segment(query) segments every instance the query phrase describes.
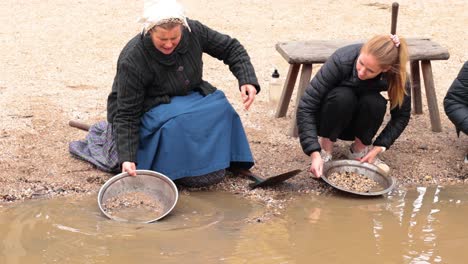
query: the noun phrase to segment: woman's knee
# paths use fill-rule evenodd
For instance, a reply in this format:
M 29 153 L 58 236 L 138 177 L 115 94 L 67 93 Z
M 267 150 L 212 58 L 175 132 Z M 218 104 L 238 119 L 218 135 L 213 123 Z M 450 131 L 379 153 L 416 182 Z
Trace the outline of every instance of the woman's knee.
M 179 185 L 184 185 L 182 186 L 196 188 L 205 187 L 216 184 L 222 181 L 225 177 L 225 171 L 226 170 L 222 169 L 204 175 L 196 176 L 190 176 L 175 180 L 175 183 Z
M 354 92 L 351 88 L 345 87 L 337 87 L 333 89 L 327 94 L 327 96 L 325 101 L 325 105 L 329 107 L 333 107 L 335 109 L 339 109 L 348 110 L 352 109 L 356 106 L 357 100 L 357 98 Z
M 360 96 L 359 101 L 359 107 L 361 111 L 365 111 L 370 113 L 374 113 L 380 115 L 384 115 L 386 111 L 387 104 L 387 100 L 379 93 L 370 93 L 372 94 L 367 94 Z

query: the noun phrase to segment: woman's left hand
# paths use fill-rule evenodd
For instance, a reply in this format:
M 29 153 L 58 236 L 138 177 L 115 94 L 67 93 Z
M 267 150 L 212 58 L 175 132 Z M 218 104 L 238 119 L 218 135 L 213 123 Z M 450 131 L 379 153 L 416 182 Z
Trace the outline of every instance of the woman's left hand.
M 373 163 L 377 155 L 381 152 L 382 152 L 382 148 L 378 146 L 373 146 L 371 150 L 363 157 L 360 159 L 358 160 L 361 162 Z
M 257 91 L 255 87 L 253 85 L 249 84 L 245 84 L 240 87 L 241 93 L 241 97 L 243 101 L 244 107 L 247 111 L 253 102 L 257 93 Z

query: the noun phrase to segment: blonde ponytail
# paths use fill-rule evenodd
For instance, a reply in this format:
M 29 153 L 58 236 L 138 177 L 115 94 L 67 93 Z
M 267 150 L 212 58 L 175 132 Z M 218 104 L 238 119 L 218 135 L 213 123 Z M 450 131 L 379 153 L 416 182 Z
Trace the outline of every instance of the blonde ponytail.
M 374 37 L 364 44 L 361 50 L 361 52 L 374 56 L 379 63 L 380 67 L 384 69 L 390 67 L 387 73 L 389 86 L 388 91 L 388 95 L 390 100 L 391 108 L 400 107 L 403 103 L 404 96 L 406 93 L 405 86 L 407 78 L 408 78 L 406 68 L 408 60 L 408 48 L 405 39 L 387 35 L 380 35 Z

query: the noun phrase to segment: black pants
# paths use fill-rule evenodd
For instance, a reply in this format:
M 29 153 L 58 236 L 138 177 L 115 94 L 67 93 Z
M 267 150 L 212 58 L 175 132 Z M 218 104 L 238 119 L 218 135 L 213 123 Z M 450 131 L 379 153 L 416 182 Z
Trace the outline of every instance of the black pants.
M 372 92 L 357 94 L 352 88 L 346 87 L 338 87 L 333 89 L 325 96 L 325 100 L 322 104 L 319 118 L 318 131 L 318 135 L 329 139 L 334 142 L 338 139 L 345 140 L 354 140 L 356 136 L 366 145 L 371 145 L 372 140 L 382 123 L 386 110 L 387 101 L 379 92 Z

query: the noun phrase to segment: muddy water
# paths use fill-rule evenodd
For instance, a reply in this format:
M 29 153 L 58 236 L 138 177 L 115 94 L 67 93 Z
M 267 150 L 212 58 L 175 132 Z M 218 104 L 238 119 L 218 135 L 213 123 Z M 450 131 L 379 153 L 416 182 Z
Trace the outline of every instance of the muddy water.
M 466 247 L 468 243 L 468 187 L 434 188 L 421 188 L 404 191 L 395 191 L 387 197 L 382 199 L 353 199 L 348 196 L 318 197 L 313 200 L 303 200 L 302 204 L 290 209 L 286 219 L 287 226 L 285 229 L 293 246 L 290 254 L 296 257 L 297 263 L 306 263 L 308 254 L 311 260 L 327 260 L 327 263 L 465 263 L 468 258 Z
M 464 263 L 468 256 L 468 250 L 464 250 L 468 241 L 468 187 L 442 188 L 438 187 L 394 191 L 390 196 L 373 199 L 364 199 L 340 195 L 299 197 L 283 214 L 265 223 L 248 222 L 264 212 L 262 206 L 245 200 L 231 194 L 207 192 L 196 192 L 180 196 L 179 202 L 173 212 L 162 221 L 154 224 L 136 224 L 115 222 L 105 219 L 98 210 L 94 196 L 79 201 L 63 199 L 29 202 L 11 207 L 3 206 L 0 210 L 0 263 L 164 263 L 395 263 Z

